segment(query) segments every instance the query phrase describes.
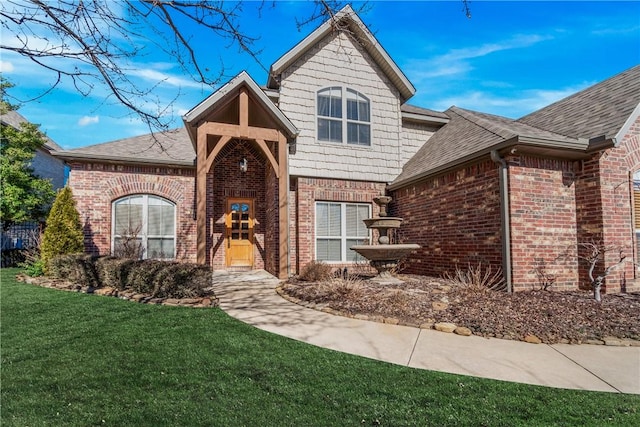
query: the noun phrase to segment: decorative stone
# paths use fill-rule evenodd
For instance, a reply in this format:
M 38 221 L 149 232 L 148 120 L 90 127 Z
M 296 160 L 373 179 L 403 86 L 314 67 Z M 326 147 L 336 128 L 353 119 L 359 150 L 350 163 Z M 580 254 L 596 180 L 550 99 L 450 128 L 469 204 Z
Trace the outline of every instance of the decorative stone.
M 176 305 L 180 304 L 181 299 L 170 298 L 168 299 L 167 299 L 163 302 L 167 305 Z
M 388 324 L 397 325 L 399 324 L 399 319 L 395 318 L 384 318 L 384 323 Z
M 524 341 L 528 343 L 538 344 L 542 343 L 542 340 L 536 336 L 531 334 L 524 336 Z
M 605 344 L 604 341 L 596 339 L 588 339 L 584 341 L 585 344 L 596 345 L 603 345 Z
M 458 335 L 465 336 L 470 336 L 472 335 L 472 331 L 469 328 L 460 326 L 455 328 L 454 333 Z
M 441 323 L 436 323 L 434 326 L 436 330 L 443 332 L 450 333 L 454 332 L 457 326 L 455 324 L 444 322 L 439 322 Z
M 202 300 L 198 298 L 182 298 L 180 301 L 181 304 L 186 305 L 191 305 L 201 303 Z
M 104 287 L 106 288 L 101 288 L 95 289 L 94 294 L 99 295 L 106 296 L 110 296 L 113 294 L 114 290 L 115 289 L 108 287 Z
M 419 325 L 421 326 L 418 326 L 422 329 L 432 329 L 434 327 L 434 323 L 432 322 L 425 322 Z
M 613 337 L 604 337 L 603 340 L 606 346 L 627 346 L 630 344 L 624 340 L 619 338 Z
M 434 301 L 436 302 L 432 302 L 432 308 L 437 311 L 442 311 L 447 309 L 448 307 L 448 303 L 440 301 Z

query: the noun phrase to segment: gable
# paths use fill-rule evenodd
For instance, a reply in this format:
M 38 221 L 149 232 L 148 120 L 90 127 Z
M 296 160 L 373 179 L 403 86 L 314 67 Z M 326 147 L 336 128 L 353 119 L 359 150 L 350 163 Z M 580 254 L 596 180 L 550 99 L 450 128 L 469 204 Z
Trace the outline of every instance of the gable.
M 272 64 L 269 74 L 267 86 L 273 89 L 279 88 L 281 81 L 281 74 L 283 73 L 301 59 L 323 39 L 337 33 L 347 35 L 354 42 L 360 45 L 368 54 L 376 65 L 393 84 L 401 96 L 403 102 L 415 94 L 415 88 L 408 79 L 349 5 L 347 5 L 331 19 L 321 25 L 293 48 Z
M 272 102 L 264 92 L 246 72 L 242 72 L 228 82 L 184 115 L 183 120 L 195 150 L 197 142 L 197 128 L 201 123 L 206 121 L 230 124 L 240 124 L 239 93 L 245 89 L 248 96 L 249 126 L 281 129 L 290 141 L 294 140 L 298 133 L 297 129 L 278 107 Z

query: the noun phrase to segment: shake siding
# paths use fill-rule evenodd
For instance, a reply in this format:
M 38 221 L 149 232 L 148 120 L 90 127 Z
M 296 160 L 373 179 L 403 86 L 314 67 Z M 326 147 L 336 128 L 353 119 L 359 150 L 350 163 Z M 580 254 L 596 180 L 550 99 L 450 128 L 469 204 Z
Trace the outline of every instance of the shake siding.
M 400 160 L 403 166 L 425 143 L 434 133 L 434 131 L 432 127 L 416 123 L 409 122 L 407 123 L 403 123 L 402 128 L 401 138 L 402 143 L 400 153 Z
M 398 91 L 379 69 L 364 50 L 343 33 L 336 33 L 320 42 L 282 74 L 279 107 L 300 131 L 297 141 L 297 153 L 290 157 L 290 175 L 384 182 L 391 182 L 401 171 L 401 117 Z M 334 85 L 338 85 L 359 91 L 371 101 L 371 147 L 365 147 L 327 142 L 318 142 L 316 136 L 316 93 L 319 89 Z

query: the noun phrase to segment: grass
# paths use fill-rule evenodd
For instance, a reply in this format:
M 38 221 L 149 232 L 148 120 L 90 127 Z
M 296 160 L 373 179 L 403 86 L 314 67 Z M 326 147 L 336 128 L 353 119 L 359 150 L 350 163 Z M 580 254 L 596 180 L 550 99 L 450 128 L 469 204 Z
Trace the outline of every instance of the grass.
M 640 396 L 554 389 L 410 369 L 315 347 L 252 328 L 231 318 L 219 309 L 199 309 L 143 305 L 112 298 L 50 290 L 15 282 L 15 269 L 1 270 L 1 426 L 353 426 L 540 425 L 640 425 Z

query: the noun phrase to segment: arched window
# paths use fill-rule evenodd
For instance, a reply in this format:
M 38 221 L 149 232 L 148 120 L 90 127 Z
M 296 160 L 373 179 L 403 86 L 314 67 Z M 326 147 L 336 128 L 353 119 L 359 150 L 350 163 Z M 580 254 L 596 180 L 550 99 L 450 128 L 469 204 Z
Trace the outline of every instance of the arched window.
M 175 232 L 176 213 L 175 204 L 161 197 L 143 194 L 124 197 L 113 202 L 112 234 L 112 252 L 116 255 L 134 256 L 138 258 L 151 258 L 168 259 L 175 258 L 175 243 L 176 239 Z
M 370 100 L 362 94 L 352 89 L 335 86 L 322 89 L 317 92 L 317 130 L 318 140 L 341 143 L 345 142 L 349 144 L 367 146 L 371 146 L 370 115 Z

